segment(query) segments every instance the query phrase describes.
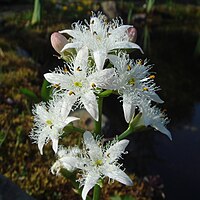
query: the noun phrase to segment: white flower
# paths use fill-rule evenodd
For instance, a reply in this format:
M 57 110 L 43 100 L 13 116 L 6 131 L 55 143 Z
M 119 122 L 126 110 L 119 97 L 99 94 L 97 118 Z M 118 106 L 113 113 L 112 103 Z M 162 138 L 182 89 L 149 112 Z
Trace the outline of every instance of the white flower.
M 59 158 L 53 166 L 52 165 L 51 171 L 54 173 L 58 173 L 59 169 L 64 168 L 70 171 L 77 169 L 79 169 L 83 176 L 79 179 L 80 183 L 80 186 L 85 186 L 83 187 L 82 196 L 83 200 L 85 200 L 90 189 L 91 189 L 102 179 L 107 176 L 111 179 L 116 180 L 126 185 L 131 186 L 133 185 L 132 180 L 126 175 L 124 171 L 119 168 L 123 165 L 118 163 L 119 158 L 121 158 L 121 155 L 125 153 L 125 149 L 129 142 L 129 141 L 125 139 L 111 144 L 104 147 L 100 142 L 95 140 L 90 132 L 86 131 L 84 134 L 84 145 L 82 151 L 76 149 L 70 149 L 66 150 L 65 153 L 61 153 L 58 151 Z
M 86 109 L 97 122 L 98 120 L 98 107 L 96 97 L 94 93 L 99 91 L 99 88 L 107 89 L 107 88 L 111 81 L 113 77 L 114 73 L 114 69 L 106 69 L 99 71 L 94 71 L 91 66 L 88 66 L 88 51 L 86 47 L 80 50 L 77 55 L 73 62 L 73 64 L 68 66 L 70 71 L 66 71 L 66 69 L 58 69 L 55 72 L 43 74 L 46 80 L 54 85 L 58 85 L 63 93 L 70 98 L 66 98 L 69 100 L 68 105 L 72 107 L 75 102 L 82 103 Z
M 145 61 L 143 65 L 139 59 L 135 63 L 134 61 L 129 59 L 128 55 L 120 52 L 117 57 L 112 55 L 109 55 L 109 57 L 116 70 L 116 77 L 111 86 L 110 89 L 113 89 L 118 90 L 119 94 L 122 96 L 123 100 L 123 105 L 124 115 L 127 122 L 128 124 L 135 113 L 135 109 L 137 105 L 137 102 L 133 101 L 135 99 L 139 98 L 139 99 L 143 96 L 148 99 L 152 100 L 158 103 L 164 103 L 156 93 L 155 91 L 159 89 L 155 85 L 154 80 L 155 76 L 150 74 L 149 70 L 150 68 L 151 67 L 147 66 Z
M 74 48 L 79 51 L 81 48 L 86 47 L 89 49 L 90 53 L 94 59 L 98 70 L 102 70 L 106 59 L 109 58 L 108 54 L 113 52 L 113 50 L 118 49 L 134 49 L 134 48 L 142 50 L 138 45 L 134 43 L 129 41 L 128 28 L 133 27 L 129 25 L 123 25 L 122 20 L 113 20 L 109 23 L 106 22 L 106 16 L 99 14 L 97 16 L 93 15 L 90 20 L 90 23 L 86 22 L 86 25 L 82 25 L 80 22 L 72 24 L 72 30 L 64 30 L 59 33 L 66 33 L 73 37 L 71 43 L 66 44 L 62 50 L 63 52 L 67 49 Z
M 145 100 L 144 98 L 144 100 L 140 102 L 139 108 L 142 113 L 142 119 L 143 121 L 145 126 L 151 126 L 155 128 L 155 129 L 168 136 L 171 141 L 172 139 L 172 137 L 170 132 L 166 127 L 166 126 L 169 122 L 168 118 L 166 116 L 160 109 L 155 106 L 151 106 L 151 102 L 149 100 Z
M 60 98 L 55 98 L 51 100 L 50 101 L 47 105 L 43 102 L 39 104 L 36 104 L 33 110 L 34 118 L 34 127 L 31 132 L 30 135 L 34 142 L 38 144 L 38 147 L 42 156 L 43 152 L 43 148 L 44 144 L 48 142 L 50 139 L 52 142 L 52 147 L 55 153 L 57 152 L 58 148 L 58 141 L 63 132 L 63 129 L 66 125 L 75 120 L 77 120 L 80 118 L 72 117 L 68 117 L 69 111 L 70 113 L 70 108 L 69 108 L 65 110 L 67 112 L 63 113 L 61 112 L 63 103 L 63 100 Z

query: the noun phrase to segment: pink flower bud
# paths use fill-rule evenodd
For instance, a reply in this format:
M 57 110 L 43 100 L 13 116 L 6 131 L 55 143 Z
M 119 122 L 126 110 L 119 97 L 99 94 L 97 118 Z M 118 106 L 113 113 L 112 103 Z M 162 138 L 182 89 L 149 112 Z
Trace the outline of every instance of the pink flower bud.
M 60 52 L 63 48 L 68 42 L 67 38 L 65 37 L 61 34 L 57 32 L 53 32 L 55 33 L 52 33 L 51 38 L 51 44 L 52 46 L 55 50 L 56 51 L 60 54 Z
M 128 33 L 129 41 L 132 42 L 136 42 L 137 36 L 137 31 L 134 27 L 130 27 L 129 29 L 128 27 Z

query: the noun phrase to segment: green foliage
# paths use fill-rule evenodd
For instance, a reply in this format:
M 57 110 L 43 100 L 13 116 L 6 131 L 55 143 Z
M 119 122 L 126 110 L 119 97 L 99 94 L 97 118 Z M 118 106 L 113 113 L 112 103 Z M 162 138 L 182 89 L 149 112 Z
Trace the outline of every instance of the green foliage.
M 154 6 L 155 2 L 155 0 L 146 0 L 146 12 L 149 13 L 151 12 Z
M 34 25 L 40 23 L 41 19 L 41 12 L 42 8 L 41 7 L 41 1 L 43 0 L 35 0 L 34 3 L 34 8 L 32 17 L 31 24 Z
M 39 99 L 36 94 L 32 91 L 26 88 L 20 88 L 20 93 L 24 94 L 27 98 L 29 100 L 32 102 L 39 102 Z
M 44 79 L 41 90 L 40 95 L 41 93 L 41 97 L 43 101 L 47 101 L 51 98 L 50 97 L 52 90 L 48 81 Z
M 0 132 L 0 147 L 1 147 L 6 138 L 7 134 L 2 130 Z
M 20 93 L 24 94 L 26 96 L 28 100 L 32 102 L 37 103 L 41 100 L 46 102 L 47 101 L 49 100 L 52 92 L 52 88 L 51 88 L 49 83 L 44 78 L 40 93 L 41 97 L 39 97 L 32 91 L 26 88 L 20 88 Z
M 136 198 L 132 196 L 128 195 L 122 196 L 120 196 L 116 194 L 115 196 L 111 197 L 111 200 L 136 200 Z

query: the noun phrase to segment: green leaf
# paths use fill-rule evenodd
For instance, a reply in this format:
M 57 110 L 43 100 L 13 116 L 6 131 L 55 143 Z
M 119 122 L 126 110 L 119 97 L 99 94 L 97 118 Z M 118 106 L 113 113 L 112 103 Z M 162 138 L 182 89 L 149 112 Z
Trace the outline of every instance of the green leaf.
M 34 102 L 39 102 L 39 99 L 36 94 L 32 91 L 26 88 L 20 88 L 20 92 L 25 95 L 28 99 Z
M 50 86 L 50 83 L 46 80 L 44 79 L 41 90 L 41 96 L 43 101 L 48 101 L 50 97 L 52 90 Z
M 132 196 L 126 195 L 128 196 L 125 196 L 121 199 L 124 200 L 135 200 L 137 199 Z
M 4 131 L 0 131 L 0 148 L 1 146 L 5 140 L 7 135 Z
M 120 196 L 118 195 L 114 195 L 116 196 L 113 196 L 109 199 L 112 200 L 122 200 Z

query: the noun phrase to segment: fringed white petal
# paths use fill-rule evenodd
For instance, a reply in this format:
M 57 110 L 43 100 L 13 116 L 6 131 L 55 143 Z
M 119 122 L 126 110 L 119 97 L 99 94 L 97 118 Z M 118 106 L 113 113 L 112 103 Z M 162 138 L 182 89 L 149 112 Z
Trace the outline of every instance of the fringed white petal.
M 99 115 L 98 106 L 96 98 L 96 95 L 91 91 L 88 92 L 81 96 L 81 100 L 85 108 L 96 121 L 98 121 Z
M 117 142 L 113 145 L 105 152 L 105 156 L 106 156 L 109 162 L 110 163 L 111 163 L 116 160 L 120 158 L 118 157 L 122 156 L 120 155 L 125 152 L 125 149 L 129 143 L 129 140 L 125 139 L 123 140 L 122 140 L 118 142 Z
M 65 74 L 57 73 L 53 73 L 55 72 L 51 73 L 45 73 L 44 76 L 46 80 L 50 83 L 54 84 L 58 84 L 62 82 L 63 82 L 67 83 L 67 78 Z M 63 80 L 65 80 L 66 78 L 66 81 Z
M 135 105 L 130 103 L 131 102 L 126 102 L 126 99 L 123 99 L 123 106 L 124 116 L 127 123 L 129 123 L 130 122 L 132 118 L 135 113 L 135 110 L 136 106 Z
M 110 178 L 118 181 L 119 182 L 124 184 L 128 186 L 132 186 L 133 184 L 132 180 L 127 176 L 127 174 L 118 167 L 114 165 L 108 165 L 107 168 L 105 168 L 103 173 L 104 175 L 109 177 Z
M 119 42 L 113 43 L 112 47 L 113 48 L 109 50 L 118 49 L 138 49 L 142 52 L 140 53 L 144 53 L 141 48 L 140 46 L 135 43 L 123 41 L 124 42 Z
M 104 66 L 105 61 L 107 57 L 107 53 L 104 51 L 94 51 L 93 54 L 97 69 L 100 70 L 102 70 Z
M 60 51 L 63 52 L 68 49 L 75 49 L 73 48 L 78 49 L 80 49 L 82 47 L 82 43 L 80 42 L 76 42 L 72 43 L 68 43 L 63 47 L 64 48 Z
M 74 61 L 74 72 L 77 72 L 77 67 L 78 67 L 82 68 L 80 69 L 86 71 L 86 67 L 88 66 L 88 48 L 86 47 L 82 47 L 84 48 L 81 48 L 78 52 L 76 57 Z
M 90 190 L 94 187 L 100 177 L 99 174 L 92 171 L 90 172 L 89 172 L 87 176 L 85 181 L 84 186 L 82 193 L 82 199 L 85 200 L 86 200 L 87 195 Z

